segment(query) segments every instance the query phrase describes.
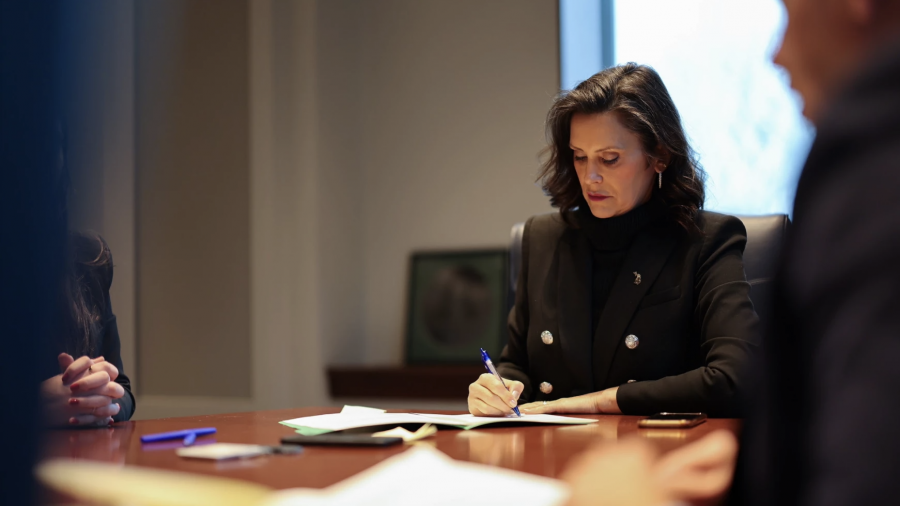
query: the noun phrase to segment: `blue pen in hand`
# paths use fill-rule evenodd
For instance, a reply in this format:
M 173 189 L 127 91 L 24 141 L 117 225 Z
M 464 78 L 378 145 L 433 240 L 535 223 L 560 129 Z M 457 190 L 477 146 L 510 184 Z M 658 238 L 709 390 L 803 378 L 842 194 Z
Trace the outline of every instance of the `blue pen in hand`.
M 491 360 L 487 352 L 483 349 L 481 349 L 481 354 L 483 363 L 488 372 L 495 376 L 507 390 L 509 390 L 502 378 L 497 372 L 493 365 Z M 513 407 L 513 410 L 517 416 L 522 416 L 519 411 L 518 407 Z

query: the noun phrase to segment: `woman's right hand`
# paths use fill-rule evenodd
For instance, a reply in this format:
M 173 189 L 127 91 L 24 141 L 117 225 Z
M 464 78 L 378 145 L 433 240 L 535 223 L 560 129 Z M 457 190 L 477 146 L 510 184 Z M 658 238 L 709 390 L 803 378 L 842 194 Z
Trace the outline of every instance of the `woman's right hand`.
M 469 385 L 468 407 L 471 414 L 478 416 L 504 416 L 512 413 L 512 408 L 517 406 L 517 402 L 524 389 L 524 384 L 517 381 L 503 379 L 509 389 L 505 388 L 498 378 L 491 374 L 486 373 L 480 375 L 478 380 Z
M 124 395 L 124 388 L 113 381 L 118 375 L 117 368 L 100 357 L 95 360 L 85 356 L 76 360 L 64 353 L 59 355 L 58 360 L 62 373 L 46 380 L 41 385 L 41 394 L 45 410 L 46 422 L 52 426 L 70 425 L 75 426 L 107 425 L 113 421 L 111 417 L 119 412 L 120 407 L 112 401 Z
M 118 370 L 113 364 L 106 362 L 103 356 L 92 359 L 84 355 L 76 361 L 72 356 L 66 353 L 61 353 L 58 357 L 58 361 L 63 379 L 64 383 L 72 385 L 75 390 L 87 390 L 81 387 L 87 384 L 96 385 L 102 377 L 103 372 L 107 373 L 108 378 L 107 382 L 115 381 L 118 376 Z M 96 375 L 92 380 L 87 380 L 87 376 Z

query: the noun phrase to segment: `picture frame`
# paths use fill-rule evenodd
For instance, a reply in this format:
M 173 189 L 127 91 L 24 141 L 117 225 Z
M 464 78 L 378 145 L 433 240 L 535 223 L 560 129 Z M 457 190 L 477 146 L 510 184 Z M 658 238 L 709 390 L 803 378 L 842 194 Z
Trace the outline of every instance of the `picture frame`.
M 481 364 L 479 348 L 483 348 L 493 357 L 498 358 L 507 340 L 508 291 L 509 261 L 507 248 L 491 249 L 413 252 L 410 257 L 406 333 L 406 363 L 411 365 L 432 364 Z

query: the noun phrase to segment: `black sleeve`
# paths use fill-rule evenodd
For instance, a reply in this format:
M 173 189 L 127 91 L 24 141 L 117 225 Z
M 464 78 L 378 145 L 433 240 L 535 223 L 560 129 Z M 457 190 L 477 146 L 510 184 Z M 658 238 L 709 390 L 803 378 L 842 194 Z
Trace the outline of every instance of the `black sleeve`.
M 533 217 L 526 222 L 523 232 L 522 245 L 522 258 L 520 270 L 518 274 L 514 306 L 511 310 L 508 319 L 508 330 L 509 338 L 508 343 L 504 348 L 498 361 L 497 371 L 502 377 L 524 383 L 524 389 L 520 399 L 525 400 L 532 399 L 532 386 L 527 373 L 528 367 L 527 339 L 528 321 L 528 309 L 527 280 L 530 232 Z
M 705 240 L 699 254 L 694 290 L 695 295 L 692 333 L 697 336 L 705 362 L 703 366 L 685 373 L 656 380 L 621 385 L 617 392 L 617 402 L 622 412 L 628 414 L 651 414 L 662 411 L 704 412 L 714 416 L 740 416 L 743 396 L 748 386 L 748 363 L 759 342 L 759 321 L 749 295 L 750 286 L 745 277 L 742 256 L 746 241 L 746 230 L 741 220 L 728 216 L 712 216 L 704 225 Z
M 114 421 L 128 421 L 135 411 L 135 400 L 131 390 L 130 380 L 125 373 L 121 356 L 121 345 L 115 315 L 112 309 L 109 291 L 111 287 L 113 270 L 111 255 L 108 262 L 102 269 L 103 288 L 105 301 L 103 319 L 103 331 L 101 340 L 100 355 L 117 368 L 119 373 L 115 381 L 125 389 L 125 395 L 114 402 L 120 405 L 120 412 L 114 417 Z

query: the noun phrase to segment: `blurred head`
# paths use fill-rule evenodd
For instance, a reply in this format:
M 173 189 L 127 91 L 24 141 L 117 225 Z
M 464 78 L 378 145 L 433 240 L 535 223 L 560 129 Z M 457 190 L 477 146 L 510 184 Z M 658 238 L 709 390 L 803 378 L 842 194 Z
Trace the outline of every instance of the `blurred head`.
M 685 136 L 679 115 L 665 86 L 657 73 L 650 67 L 630 63 L 604 70 L 581 83 L 574 89 L 561 95 L 552 106 L 547 118 L 548 156 L 540 175 L 543 187 L 551 198 L 551 204 L 564 212 L 586 203 L 595 217 L 606 218 L 621 215 L 654 198 L 663 202 L 674 220 L 689 230 L 694 230 L 693 221 L 704 200 L 704 175 Z M 662 173 L 662 189 L 658 187 L 658 175 Z
M 895 0 L 783 0 L 788 16 L 788 22 L 780 49 L 774 59 L 775 63 L 785 68 L 791 76 L 791 86 L 799 92 L 804 100 L 804 115 L 815 123 L 819 118 L 823 107 L 854 72 L 859 65 L 864 64 L 868 55 L 897 35 L 900 28 L 900 3 Z

